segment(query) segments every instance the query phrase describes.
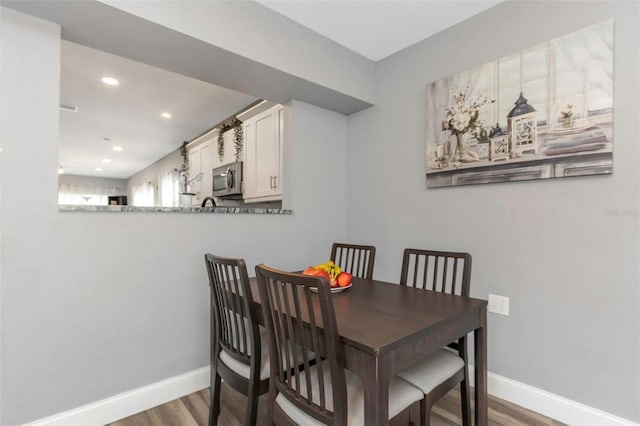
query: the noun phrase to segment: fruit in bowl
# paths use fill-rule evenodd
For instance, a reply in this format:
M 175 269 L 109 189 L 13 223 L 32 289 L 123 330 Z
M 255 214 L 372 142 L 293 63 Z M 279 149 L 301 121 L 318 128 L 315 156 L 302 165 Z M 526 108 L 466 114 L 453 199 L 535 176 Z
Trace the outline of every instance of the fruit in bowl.
M 312 267 L 308 267 L 302 272 L 304 275 L 319 276 L 324 276 L 325 278 L 330 279 L 329 275 L 326 271 Z
M 303 272 L 304 275 L 325 276 L 329 281 L 332 288 L 339 287 L 343 287 L 348 286 L 351 282 L 351 274 L 345 273 L 347 272 L 342 272 L 341 268 L 332 261 L 322 264 L 315 265 L 314 267 L 310 267 L 306 268 Z M 343 278 L 342 277 L 342 282 L 348 284 L 340 284 L 339 280 L 341 275 L 345 274 Z
M 347 272 L 342 272 L 338 275 L 337 279 L 337 283 L 339 287 L 346 287 L 350 285 L 351 285 L 352 279 L 352 274 L 351 274 Z

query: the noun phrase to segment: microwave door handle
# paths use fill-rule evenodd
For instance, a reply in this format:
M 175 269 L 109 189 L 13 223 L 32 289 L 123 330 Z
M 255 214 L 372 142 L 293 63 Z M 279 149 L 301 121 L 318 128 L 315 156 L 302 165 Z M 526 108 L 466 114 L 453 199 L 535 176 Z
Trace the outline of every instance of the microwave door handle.
M 233 184 L 233 174 L 231 170 L 231 168 L 227 168 L 226 173 L 226 184 L 227 190 L 230 190 L 232 188 Z

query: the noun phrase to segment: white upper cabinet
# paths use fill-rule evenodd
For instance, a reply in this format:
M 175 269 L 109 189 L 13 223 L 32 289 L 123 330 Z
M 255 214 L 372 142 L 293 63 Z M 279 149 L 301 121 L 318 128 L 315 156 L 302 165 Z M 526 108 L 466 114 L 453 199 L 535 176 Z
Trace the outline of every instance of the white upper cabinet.
M 243 171 L 244 175 L 244 189 L 243 196 L 245 203 L 282 200 L 282 172 L 283 150 L 284 116 L 284 109 L 280 104 L 270 109 L 246 120 L 244 124 L 244 145 L 245 159 Z
M 194 206 L 199 206 L 204 198 L 212 195 L 212 174 L 214 155 L 214 143 L 215 139 L 207 139 L 188 148 L 189 162 L 189 179 L 193 181 L 190 187 L 190 191 L 195 194 L 193 201 Z M 197 176 L 202 173 L 200 178 Z

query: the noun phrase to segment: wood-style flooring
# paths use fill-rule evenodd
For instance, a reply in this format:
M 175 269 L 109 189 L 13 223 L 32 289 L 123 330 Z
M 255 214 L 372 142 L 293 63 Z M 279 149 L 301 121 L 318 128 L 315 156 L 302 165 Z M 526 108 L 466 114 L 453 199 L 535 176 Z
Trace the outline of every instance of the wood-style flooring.
M 116 422 L 109 426 L 202 426 L 207 424 L 209 400 L 209 390 L 203 390 Z M 549 425 L 558 426 L 564 424 L 503 400 L 489 396 L 489 426 Z M 244 412 L 246 404 L 246 397 L 222 383 L 221 410 L 218 425 L 223 426 L 242 426 L 244 421 Z M 459 397 L 459 391 L 455 389 L 446 395 L 434 406 L 431 424 L 435 426 L 461 425 Z M 408 425 L 409 415 L 417 426 L 419 423 L 419 418 L 418 403 L 404 412 L 390 422 L 391 426 Z M 258 419 L 264 419 L 266 412 L 266 394 L 260 398 Z

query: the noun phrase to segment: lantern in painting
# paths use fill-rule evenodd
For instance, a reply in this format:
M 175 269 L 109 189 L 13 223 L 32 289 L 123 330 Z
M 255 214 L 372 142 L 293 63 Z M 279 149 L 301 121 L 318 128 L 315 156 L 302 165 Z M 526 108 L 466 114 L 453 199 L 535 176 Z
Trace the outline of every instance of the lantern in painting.
M 511 110 L 507 116 L 508 122 L 508 131 L 511 141 L 511 151 L 523 153 L 527 151 L 537 152 L 537 128 L 536 111 L 532 106 L 528 104 L 528 100 L 521 94 L 515 103 L 515 107 Z

